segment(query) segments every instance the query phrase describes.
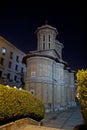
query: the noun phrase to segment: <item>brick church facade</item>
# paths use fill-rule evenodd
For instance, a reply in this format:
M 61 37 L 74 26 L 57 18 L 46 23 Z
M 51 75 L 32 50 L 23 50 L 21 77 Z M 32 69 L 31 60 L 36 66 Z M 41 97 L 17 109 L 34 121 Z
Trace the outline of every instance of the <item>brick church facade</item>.
M 75 83 L 74 82 L 74 71 L 69 68 L 67 62 L 63 61 L 62 56 L 62 54 L 63 44 L 59 42 L 56 38 L 56 37 L 58 33 L 57 29 L 47 24 L 46 24 L 39 27 L 38 27 L 35 33 L 36 33 L 37 37 L 37 50 L 35 51 L 31 51 L 28 55 L 23 58 L 23 63 L 27 64 L 26 65 L 26 77 L 25 88 L 34 94 L 44 103 L 47 110 L 57 110 L 63 108 L 71 107 L 71 106 L 75 105 L 74 90 Z

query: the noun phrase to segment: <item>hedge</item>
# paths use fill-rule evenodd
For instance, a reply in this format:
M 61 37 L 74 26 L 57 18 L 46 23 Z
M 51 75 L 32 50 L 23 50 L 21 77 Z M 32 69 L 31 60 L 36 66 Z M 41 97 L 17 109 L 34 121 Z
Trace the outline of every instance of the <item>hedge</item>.
M 44 118 L 45 110 L 45 108 L 42 102 L 38 99 L 32 94 L 29 91 L 25 90 L 18 90 L 17 88 L 7 87 L 0 84 L 0 122 L 12 120 L 14 120 L 25 117 L 30 117 L 38 121 L 39 121 Z

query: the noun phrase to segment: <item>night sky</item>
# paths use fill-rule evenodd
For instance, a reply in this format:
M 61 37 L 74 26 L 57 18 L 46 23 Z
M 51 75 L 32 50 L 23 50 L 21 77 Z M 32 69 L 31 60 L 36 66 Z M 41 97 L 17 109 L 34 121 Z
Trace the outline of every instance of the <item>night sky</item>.
M 45 20 L 47 20 L 49 25 L 53 26 L 53 27 L 57 28 L 57 29 L 59 33 L 57 37 L 57 41 L 58 39 L 64 45 L 63 52 L 63 60 L 67 62 L 70 68 L 77 71 L 79 69 L 87 69 L 87 56 L 86 37 L 87 25 L 86 27 L 87 22 L 86 20 L 87 16 L 85 3 L 81 3 L 80 0 L 75 2 L 73 1 L 62 0 L 55 2 L 55 0 L 52 2 L 51 0 L 49 4 L 48 5 L 47 1 L 41 1 L 40 3 L 30 2 L 29 3 L 25 1 L 23 4 L 23 2 L 19 3 L 14 3 L 14 1 L 3 4 L 0 4 L 0 35 L 2 36 L 18 48 L 27 54 L 30 52 L 28 51 L 32 51 L 37 49 L 37 41 L 35 32 L 37 28 L 45 24 Z

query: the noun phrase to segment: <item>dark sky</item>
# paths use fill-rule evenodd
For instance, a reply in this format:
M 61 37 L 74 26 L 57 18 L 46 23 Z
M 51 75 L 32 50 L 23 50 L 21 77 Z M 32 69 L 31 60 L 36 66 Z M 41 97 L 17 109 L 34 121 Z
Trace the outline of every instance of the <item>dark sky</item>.
M 39 3 L 31 2 L 22 1 L 19 3 L 13 2 L 15 1 L 0 4 L 0 35 L 7 39 L 10 42 L 27 54 L 30 52 L 28 51 L 36 50 L 37 48 L 37 41 L 35 33 L 34 33 L 38 26 L 40 27 L 41 26 L 45 23 L 45 20 L 48 20 L 48 24 L 56 28 L 58 28 L 57 29 L 59 33 L 57 37 L 58 40 L 63 43 L 64 46 L 63 51 L 63 60 L 67 62 L 68 62 L 69 67 L 74 70 L 83 69 L 81 68 L 86 69 L 87 65 L 87 60 L 86 34 L 87 28 L 86 23 L 87 25 L 86 17 L 87 19 L 86 7 L 86 3 L 83 3 L 79 0 L 71 1 L 73 0 L 67 1 L 69 0 L 59 0 L 56 2 L 55 0 L 53 1 L 48 1 L 51 3 L 46 3 L 48 2 L 44 0 Z

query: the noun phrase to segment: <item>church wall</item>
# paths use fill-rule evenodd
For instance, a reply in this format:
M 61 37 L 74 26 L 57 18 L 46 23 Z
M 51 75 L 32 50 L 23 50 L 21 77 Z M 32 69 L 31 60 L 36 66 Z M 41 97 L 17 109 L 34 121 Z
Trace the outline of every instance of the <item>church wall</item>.
M 59 69 L 59 80 L 58 81 L 59 85 L 59 89 L 60 99 L 59 97 L 60 101 L 61 106 L 63 106 L 65 105 L 65 90 L 64 77 L 64 64 L 60 64 Z
M 66 68 L 64 71 L 64 79 L 65 89 L 65 93 L 66 97 L 65 95 L 66 104 L 68 104 L 68 99 L 69 95 L 68 97 L 69 89 L 69 77 L 68 70 Z
M 63 47 L 64 47 L 62 43 L 60 43 L 57 39 L 55 42 L 55 49 L 59 55 L 62 60 L 62 51 Z
M 65 71 L 65 82 L 66 90 L 65 88 L 66 92 L 66 102 L 68 106 L 72 106 L 75 101 L 74 94 L 74 72 L 70 71 L 67 69 L 63 71 Z
M 70 83 L 71 95 L 71 100 L 72 106 L 75 101 L 75 86 L 74 77 L 74 73 L 75 72 L 71 71 L 70 76 Z
M 27 60 L 27 65 L 26 82 L 26 89 L 32 92 L 41 100 L 42 100 L 46 107 L 54 106 L 53 107 L 59 106 L 63 107 L 67 105 L 72 101 L 73 95 L 73 84 L 74 80 L 73 73 L 71 73 L 67 70 L 68 69 L 64 70 L 64 64 L 60 63 L 56 63 L 56 62 L 46 57 L 42 57 L 36 56 L 37 57 L 32 57 L 28 59 Z
M 47 104 L 52 104 L 52 68 L 51 63 L 52 65 L 52 60 L 48 58 L 42 57 L 38 57 L 38 56 L 36 57 L 32 57 L 28 59 L 27 60 L 27 68 L 26 72 L 27 70 L 26 77 L 26 89 L 30 91 L 34 91 L 34 93 L 38 98 L 42 100 L 44 104 L 49 103 Z
M 70 90 L 70 73 L 66 68 L 65 73 L 65 80 L 66 92 L 66 98 L 67 104 L 70 104 L 70 99 L 71 95 Z

